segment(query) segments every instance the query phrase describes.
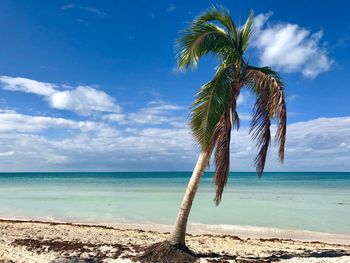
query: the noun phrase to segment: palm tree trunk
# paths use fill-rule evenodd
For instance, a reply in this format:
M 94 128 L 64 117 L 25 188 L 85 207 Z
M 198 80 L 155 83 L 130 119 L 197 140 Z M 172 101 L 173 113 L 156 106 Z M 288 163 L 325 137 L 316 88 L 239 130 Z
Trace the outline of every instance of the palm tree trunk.
M 175 245 L 185 245 L 185 238 L 188 218 L 192 205 L 192 204 L 200 182 L 200 180 L 207 165 L 210 159 L 210 157 L 214 147 L 214 145 L 209 145 L 206 150 L 201 152 L 189 182 L 181 205 L 175 224 L 174 228 L 167 240 L 170 244 Z

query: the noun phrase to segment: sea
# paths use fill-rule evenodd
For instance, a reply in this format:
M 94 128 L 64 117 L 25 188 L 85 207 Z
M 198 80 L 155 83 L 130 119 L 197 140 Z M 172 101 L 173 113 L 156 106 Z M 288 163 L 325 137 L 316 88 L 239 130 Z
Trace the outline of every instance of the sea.
M 125 224 L 171 226 L 174 222 L 188 182 L 192 172 L 130 172 L 96 173 L 0 173 L 0 218 L 5 219 L 53 221 L 112 225 Z M 350 241 L 350 172 L 265 172 L 260 179 L 254 172 L 235 172 L 231 173 L 220 204 L 216 206 L 214 200 L 215 189 L 212 179 L 212 173 L 206 172 L 203 177 L 189 217 L 189 226 L 203 232 L 211 230 L 241 230 L 263 232 L 300 231 L 347 235 Z

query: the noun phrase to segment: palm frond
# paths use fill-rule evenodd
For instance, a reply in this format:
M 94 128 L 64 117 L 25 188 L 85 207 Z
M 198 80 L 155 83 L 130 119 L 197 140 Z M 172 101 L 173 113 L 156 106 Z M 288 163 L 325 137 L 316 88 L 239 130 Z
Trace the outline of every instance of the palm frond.
M 286 107 L 284 93 L 284 86 L 278 74 L 270 68 L 266 67 L 260 68 L 248 66 L 245 73 L 245 79 L 244 84 L 252 89 L 257 96 L 257 101 L 254 108 L 254 112 L 252 126 L 253 137 L 257 140 L 257 143 L 260 148 L 259 154 L 266 154 L 268 146 L 267 142 L 267 138 L 270 137 L 267 130 L 267 126 L 270 127 L 270 120 L 274 118 L 277 122 L 277 127 L 275 141 L 279 146 L 278 156 L 280 161 L 283 162 L 284 158 L 284 150 L 286 134 L 286 120 L 287 122 Z M 262 173 L 261 167 L 264 168 L 261 164 L 258 168 L 259 175 Z M 266 153 L 264 152 L 266 147 Z M 265 158 L 259 158 L 262 160 Z M 266 135 L 261 135 L 263 133 Z
M 196 67 L 200 58 L 204 55 L 209 54 L 218 55 L 223 61 L 229 57 L 233 57 L 235 53 L 233 48 L 233 44 L 227 32 L 221 28 L 213 24 L 209 23 L 204 23 L 200 24 L 194 23 L 191 26 L 183 31 L 183 36 L 178 39 L 176 43 L 175 47 L 178 53 L 177 65 L 181 69 L 192 67 Z
M 255 163 L 257 172 L 260 177 L 263 172 L 265 166 L 267 154 L 270 143 L 271 138 L 270 129 L 270 118 L 268 112 L 266 100 L 263 98 L 259 97 L 256 102 L 253 110 L 254 114 L 252 119 L 250 132 L 252 135 L 253 140 L 255 140 L 259 151 L 255 159 Z
M 251 10 L 244 27 L 241 32 L 240 37 L 240 47 L 242 54 L 245 52 L 248 46 L 252 33 L 252 26 L 254 15 L 254 14 L 253 10 Z
M 213 80 L 207 83 L 201 87 L 192 106 L 190 116 L 190 123 L 193 135 L 201 146 L 204 151 L 209 144 L 217 125 L 220 119 L 230 106 L 232 98 L 231 78 L 233 70 L 231 66 L 226 66 L 225 64 L 221 64 L 218 69 Z
M 228 179 L 229 174 L 230 162 L 230 150 L 231 130 L 231 126 L 232 128 L 229 112 L 225 112 L 222 117 L 216 128 L 216 145 L 214 157 L 215 165 L 215 171 L 213 179 L 215 185 L 217 189 L 216 194 L 214 200 L 217 206 L 220 203 L 223 191 Z
M 235 41 L 236 33 L 236 28 L 234 22 L 231 17 L 228 9 L 227 9 L 222 6 L 218 6 L 212 5 L 212 6 L 203 12 L 196 18 L 194 23 L 197 24 L 202 24 L 213 21 L 217 21 L 225 27 L 229 33 L 233 41 Z
M 279 146 L 279 153 L 278 151 L 279 160 L 282 164 L 284 160 L 284 152 L 286 137 L 286 132 L 287 126 L 286 128 L 287 118 L 287 112 L 285 103 L 283 102 L 280 107 L 281 107 L 276 114 L 277 123 L 277 127 L 276 136 L 275 135 L 276 142 Z M 283 100 L 284 102 L 284 97 Z
M 231 119 L 232 127 L 236 126 L 237 131 L 239 130 L 240 126 L 240 119 L 238 113 L 235 109 L 232 109 L 231 113 L 232 115 Z
M 232 98 L 231 105 L 223 115 L 220 120 L 216 127 L 215 132 L 213 137 L 216 141 L 215 146 L 215 152 L 214 156 L 215 164 L 215 171 L 214 175 L 213 180 L 217 188 L 216 193 L 214 200 L 217 206 L 219 205 L 225 185 L 227 184 L 229 174 L 230 164 L 230 149 L 231 131 L 232 127 L 236 126 L 238 131 L 240 124 L 240 120 L 237 111 L 236 112 L 237 99 L 239 95 L 239 90 L 232 89 Z
M 240 89 L 236 89 L 238 88 L 234 86 L 236 85 L 233 85 L 232 92 L 233 98 L 231 103 L 230 112 L 230 119 L 232 127 L 236 126 L 237 131 L 239 130 L 240 126 L 240 119 L 237 110 L 237 101 L 238 97 L 240 94 Z

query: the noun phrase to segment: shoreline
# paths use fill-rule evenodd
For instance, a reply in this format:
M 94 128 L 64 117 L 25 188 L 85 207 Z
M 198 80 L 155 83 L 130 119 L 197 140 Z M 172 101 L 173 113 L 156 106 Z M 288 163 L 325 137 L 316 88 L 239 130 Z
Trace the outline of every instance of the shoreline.
M 238 236 L 242 238 L 252 238 L 257 239 L 261 238 L 266 239 L 294 240 L 308 242 L 317 242 L 331 244 L 350 245 L 350 235 L 346 234 L 329 233 L 305 230 L 297 230 L 255 226 L 229 225 L 223 224 L 217 225 L 213 225 L 197 223 L 189 223 L 187 233 L 191 235 L 225 235 Z M 98 227 L 107 229 L 130 230 L 138 230 L 152 232 L 158 232 L 166 234 L 170 232 L 173 226 L 164 224 L 154 223 L 132 223 L 118 222 L 114 223 L 108 222 L 104 222 L 60 221 L 55 220 L 49 221 L 45 220 L 29 219 L 0 218 L 0 222 L 15 223 L 13 222 L 24 223 L 38 223 L 54 225 L 68 225 L 80 227 Z
M 167 235 L 163 232 L 140 229 L 124 229 L 101 225 L 90 225 L 71 223 L 11 220 L 0 219 L 0 262 L 13 263 L 19 263 L 36 262 L 40 263 L 73 262 L 92 262 L 125 263 L 138 262 L 138 258 L 143 252 L 145 248 L 155 243 L 164 241 Z M 224 262 L 252 262 L 256 263 L 269 262 L 297 263 L 306 262 L 334 262 L 341 263 L 350 262 L 350 245 L 332 244 L 316 241 L 308 242 L 289 239 L 271 238 L 248 238 L 227 234 L 189 234 L 186 238 L 187 245 L 198 256 L 201 263 Z M 323 261 L 314 261 L 319 259 Z

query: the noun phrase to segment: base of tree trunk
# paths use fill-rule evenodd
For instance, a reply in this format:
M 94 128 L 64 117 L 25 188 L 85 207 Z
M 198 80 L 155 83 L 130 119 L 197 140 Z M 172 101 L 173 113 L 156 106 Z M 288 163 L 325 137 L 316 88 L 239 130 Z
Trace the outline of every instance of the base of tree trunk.
M 179 244 L 175 245 L 170 244 L 167 240 L 163 242 L 154 244 L 149 247 L 145 249 L 144 254 L 139 257 L 140 263 L 153 263 L 157 262 L 162 263 L 192 263 L 196 261 L 196 256 L 187 246 Z

